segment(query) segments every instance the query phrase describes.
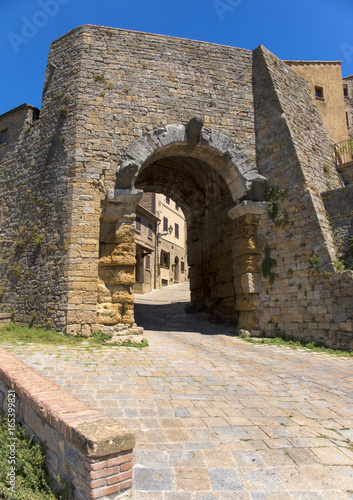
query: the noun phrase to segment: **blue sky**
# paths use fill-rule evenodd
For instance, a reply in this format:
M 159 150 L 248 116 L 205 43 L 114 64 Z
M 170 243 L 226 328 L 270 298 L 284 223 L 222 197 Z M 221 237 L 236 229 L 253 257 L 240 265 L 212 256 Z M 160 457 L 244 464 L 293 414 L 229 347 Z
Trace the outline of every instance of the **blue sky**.
M 83 24 L 93 24 L 169 35 L 252 49 L 262 44 L 282 59 L 313 60 L 342 60 L 342 76 L 353 75 L 353 0 L 180 0 L 176 1 L 160 0 L 32 0 L 0 0 L 1 13 L 0 24 L 1 53 L 0 114 L 26 102 L 40 108 L 42 90 L 49 47 L 51 42 L 71 29 Z

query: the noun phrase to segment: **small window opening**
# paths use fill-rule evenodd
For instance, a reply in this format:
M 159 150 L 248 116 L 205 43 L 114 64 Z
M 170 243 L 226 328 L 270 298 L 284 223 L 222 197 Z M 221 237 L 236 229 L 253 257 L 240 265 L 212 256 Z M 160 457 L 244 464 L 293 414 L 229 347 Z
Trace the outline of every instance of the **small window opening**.
M 6 130 L 2 130 L 0 134 L 0 144 L 7 144 L 8 133 L 8 129 L 4 129 Z
M 344 97 L 349 97 L 348 85 L 347 84 L 343 84 L 343 91 Z
M 149 253 L 147 256 L 146 254 L 145 261 L 145 268 L 146 270 L 150 270 L 151 268 L 151 259 Z
M 324 97 L 324 91 L 323 87 L 321 87 L 315 86 L 315 96 L 318 98 L 323 99 Z
M 160 265 L 165 268 L 170 268 L 170 253 L 162 250 L 161 252 L 160 261 Z
M 163 232 L 168 232 L 168 218 L 164 217 L 163 218 Z
M 136 231 L 141 232 L 141 219 L 140 217 L 136 217 Z

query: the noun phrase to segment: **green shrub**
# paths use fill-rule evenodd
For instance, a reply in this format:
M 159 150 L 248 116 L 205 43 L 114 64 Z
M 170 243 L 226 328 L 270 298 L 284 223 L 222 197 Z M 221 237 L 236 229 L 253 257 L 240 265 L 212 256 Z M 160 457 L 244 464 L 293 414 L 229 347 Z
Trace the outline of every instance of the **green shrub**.
M 318 266 L 319 262 L 319 256 L 314 253 L 310 258 L 309 261 L 312 268 L 316 268 Z
M 264 250 L 265 256 L 264 260 L 263 260 L 261 268 L 262 270 L 262 274 L 264 278 L 269 278 L 270 285 L 271 284 L 273 284 L 276 277 L 276 274 L 271 269 L 277 265 L 277 261 L 270 256 L 271 251 L 269 246 L 266 246 Z
M 28 439 L 22 427 L 17 423 L 14 430 L 14 435 L 10 437 L 15 439 L 16 457 L 16 474 L 14 493 L 10 489 L 9 479 L 10 465 L 8 462 L 9 458 L 8 438 L 9 436 L 8 419 L 6 414 L 0 413 L 0 498 L 8 500 L 54 500 L 60 498 L 66 498 L 60 493 L 54 494 L 49 484 L 49 478 L 46 466 L 46 458 L 44 450 L 39 443 L 35 443 L 32 438 Z

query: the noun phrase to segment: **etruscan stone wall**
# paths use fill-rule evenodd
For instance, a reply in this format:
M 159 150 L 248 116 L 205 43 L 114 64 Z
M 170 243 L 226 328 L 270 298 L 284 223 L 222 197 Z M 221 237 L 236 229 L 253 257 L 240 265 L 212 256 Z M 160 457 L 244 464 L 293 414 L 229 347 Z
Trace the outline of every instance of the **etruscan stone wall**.
M 83 25 L 54 42 L 50 50 L 40 118 L 33 126 L 23 128 L 15 147 L 3 150 L 0 195 L 3 208 L 1 270 L 1 310 L 13 309 L 17 322 L 50 323 L 67 333 L 88 335 L 108 325 L 134 325 L 132 287 L 135 281 L 135 212 L 143 191 L 156 191 L 172 197 L 185 212 L 188 228 L 188 266 L 193 309 L 212 311 L 219 320 L 229 319 L 256 335 L 285 331 L 289 335 L 321 341 L 334 346 L 349 347 L 353 341 L 351 300 L 353 291 L 351 271 L 338 274 L 334 265 L 338 258 L 334 236 L 321 194 L 343 188 L 336 170 L 332 145 L 308 82 L 262 46 L 253 51 L 158 35 Z

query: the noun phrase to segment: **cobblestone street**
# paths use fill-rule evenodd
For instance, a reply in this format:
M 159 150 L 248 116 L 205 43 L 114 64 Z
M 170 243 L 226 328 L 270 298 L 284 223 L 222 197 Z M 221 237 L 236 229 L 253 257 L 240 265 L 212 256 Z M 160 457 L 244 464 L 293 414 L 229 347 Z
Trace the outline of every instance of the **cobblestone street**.
M 353 499 L 353 360 L 283 347 L 250 344 L 226 334 L 227 327 L 217 326 L 184 313 L 185 304 L 188 300 L 187 285 L 181 284 L 136 297 L 136 319 L 139 326 L 144 326 L 149 347 L 142 349 L 119 347 L 88 348 L 20 346 L 6 347 L 34 369 L 94 408 L 120 420 L 136 433 L 137 442 L 135 450 L 134 491 L 123 497 L 138 500 L 328 500 Z

